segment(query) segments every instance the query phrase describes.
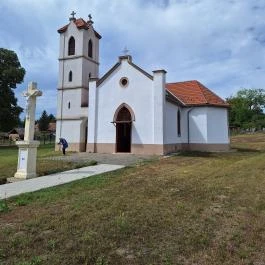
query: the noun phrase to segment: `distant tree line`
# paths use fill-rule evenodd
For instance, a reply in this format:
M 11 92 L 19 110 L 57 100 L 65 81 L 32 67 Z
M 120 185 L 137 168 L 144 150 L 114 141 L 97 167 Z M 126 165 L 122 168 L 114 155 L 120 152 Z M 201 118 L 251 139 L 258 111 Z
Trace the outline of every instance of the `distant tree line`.
M 237 128 L 245 130 L 260 130 L 265 128 L 265 116 L 264 112 L 265 102 L 265 89 L 244 89 L 239 90 L 234 96 L 227 98 L 227 102 L 230 104 L 229 115 L 229 123 L 231 128 Z

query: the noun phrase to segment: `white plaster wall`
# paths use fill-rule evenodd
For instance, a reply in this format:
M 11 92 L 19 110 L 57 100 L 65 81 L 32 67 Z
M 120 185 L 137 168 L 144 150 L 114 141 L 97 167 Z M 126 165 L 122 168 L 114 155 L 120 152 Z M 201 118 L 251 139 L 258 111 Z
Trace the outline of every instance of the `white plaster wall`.
M 152 80 L 147 77 L 123 60 L 121 66 L 113 73 L 108 78 L 103 84 L 97 88 L 97 111 L 96 134 L 96 142 L 101 143 L 116 143 L 116 128 L 111 122 L 116 110 L 122 103 L 126 103 L 133 109 L 135 116 L 135 120 L 132 126 L 132 144 L 153 144 L 153 93 Z M 129 85 L 125 88 L 120 86 L 119 83 L 121 77 L 127 77 L 129 80 Z
M 190 143 L 207 143 L 207 107 L 195 107 L 190 112 L 189 117 L 189 121 L 190 127 L 189 125 L 190 137 Z
M 187 143 L 188 141 L 188 124 L 187 115 L 189 108 L 181 108 L 181 135 L 180 139 L 181 137 L 181 142 L 183 143 Z
M 177 112 L 179 108 L 175 105 L 167 101 L 166 100 L 165 109 L 165 133 L 164 131 L 165 139 L 165 144 L 169 144 L 180 143 L 182 142 L 182 138 L 178 136 L 177 125 Z M 183 133 L 182 130 L 182 125 L 181 127 L 181 137 Z M 182 116 L 181 118 L 181 123 L 182 121 Z M 180 108 L 181 113 L 182 115 L 182 112 Z
M 88 87 L 89 77 L 89 73 L 91 73 L 91 77 L 98 77 L 98 69 L 99 67 L 97 63 L 93 62 L 88 59 L 83 57 L 78 57 L 80 58 L 73 57 L 71 60 L 71 56 L 67 56 L 70 58 L 67 60 L 60 60 L 59 63 L 59 73 L 58 86 L 59 88 L 63 87 L 67 88 L 68 87 Z M 69 72 L 72 71 L 72 80 L 73 81 L 69 82 Z
M 82 68 L 83 82 L 82 80 L 83 85 L 87 87 L 88 86 L 89 78 L 89 73 L 91 73 L 91 78 L 98 78 L 98 71 L 99 67 L 96 63 L 92 62 L 89 60 L 85 58 L 83 58 L 83 70 Z
M 84 32 L 83 45 L 83 54 L 86 56 L 88 56 L 88 45 L 90 38 L 91 40 L 93 45 L 92 54 L 92 59 L 96 61 L 97 63 L 99 60 L 99 39 L 96 37 L 92 28 L 90 28 Z
M 61 137 L 66 139 L 68 143 L 78 143 L 80 142 L 81 130 L 80 131 L 82 120 L 67 120 L 63 121 L 57 120 L 56 125 L 56 131 L 59 133 L 56 133 L 56 140 L 57 144 L 59 142 L 59 138 Z M 62 129 L 61 132 L 61 136 L 60 133 L 60 129 Z
M 208 107 L 207 114 L 208 123 L 207 121 L 208 135 L 208 143 L 215 143 L 226 144 L 230 142 L 228 132 L 228 115 L 227 108 Z
M 82 89 L 70 89 L 68 90 L 59 90 L 58 93 L 58 97 L 57 116 L 58 118 L 70 118 L 87 117 L 87 108 L 83 107 L 81 107 L 81 97 Z M 61 100 L 63 99 L 62 117 L 61 116 Z M 70 109 L 68 108 L 68 104 L 70 101 Z M 63 92 L 63 96 L 62 98 L 62 94 Z
M 88 94 L 88 89 L 82 89 L 81 92 L 81 103 L 83 107 L 84 105 L 88 106 L 88 98 L 89 94 L 88 96 L 89 92 Z M 84 115 L 87 115 L 87 111 L 86 114 Z
M 83 53 L 83 41 L 78 41 L 76 40 L 81 40 L 83 39 L 83 35 L 85 30 L 79 30 L 76 26 L 72 20 L 70 23 L 70 24 L 65 32 L 60 34 L 60 47 L 59 58 L 75 56 L 76 55 L 82 55 Z M 75 55 L 68 56 L 68 43 L 71 36 L 73 36 L 75 39 Z
M 156 144 L 164 144 L 165 140 L 164 138 L 165 124 L 165 93 L 165 73 L 162 69 L 157 71 L 153 71 L 153 143 Z
M 82 71 L 83 59 L 81 58 L 73 58 L 75 59 L 64 60 L 59 62 L 59 80 L 58 87 L 61 88 L 62 86 L 66 88 L 71 87 L 81 87 L 83 86 L 82 77 Z M 72 80 L 73 81 L 69 82 L 69 72 L 72 71 Z M 64 70 L 64 75 L 62 74 L 63 72 Z M 86 82 L 86 86 L 88 85 Z

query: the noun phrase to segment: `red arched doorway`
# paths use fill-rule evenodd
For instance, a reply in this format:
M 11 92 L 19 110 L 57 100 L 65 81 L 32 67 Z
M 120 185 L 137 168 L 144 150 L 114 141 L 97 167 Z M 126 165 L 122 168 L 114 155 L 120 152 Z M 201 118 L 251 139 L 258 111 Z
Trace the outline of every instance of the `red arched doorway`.
M 115 119 L 116 127 L 116 152 L 131 152 L 131 139 L 132 121 L 132 117 L 130 112 L 127 107 L 123 106 L 119 110 L 116 116 L 116 121 Z

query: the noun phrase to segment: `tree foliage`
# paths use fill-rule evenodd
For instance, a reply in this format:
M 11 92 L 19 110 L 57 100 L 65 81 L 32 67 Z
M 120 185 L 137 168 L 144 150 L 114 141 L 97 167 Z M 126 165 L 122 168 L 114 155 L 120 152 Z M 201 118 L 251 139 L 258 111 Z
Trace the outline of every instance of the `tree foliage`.
M 49 114 L 48 118 L 49 116 L 49 121 L 52 122 L 56 122 L 56 119 L 54 115 L 53 114 Z
M 8 50 L 0 47 L 0 131 L 8 131 L 19 123 L 19 116 L 23 109 L 17 105 L 17 100 L 15 97 L 13 89 L 15 89 L 17 84 L 22 83 L 24 78 L 25 73 L 25 69 L 21 67 L 20 63 L 16 54 L 14 51 Z
M 42 113 L 42 114 L 38 122 L 39 130 L 40 131 L 47 131 L 49 127 L 50 119 L 45 109 Z
M 265 127 L 265 115 L 263 112 L 265 105 L 265 89 L 242 89 L 237 92 L 235 96 L 230 96 L 232 97 L 227 98 L 227 102 L 230 104 L 229 119 L 230 126 L 246 129 L 252 128 L 259 129 Z

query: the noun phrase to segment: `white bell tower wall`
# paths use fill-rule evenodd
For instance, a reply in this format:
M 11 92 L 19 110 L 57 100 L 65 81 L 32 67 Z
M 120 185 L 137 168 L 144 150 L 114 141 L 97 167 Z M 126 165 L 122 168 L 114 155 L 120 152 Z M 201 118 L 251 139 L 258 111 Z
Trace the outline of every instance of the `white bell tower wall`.
M 56 141 L 57 143 L 60 137 L 65 138 L 68 142 L 69 146 L 68 150 L 75 151 L 86 151 L 87 120 L 88 118 L 88 102 L 89 80 L 91 78 L 98 78 L 99 70 L 99 39 L 102 37 L 93 29 L 93 20 L 86 21 L 82 19 L 78 19 L 71 16 L 69 24 L 58 30 L 60 37 L 59 62 L 59 71 L 57 101 L 57 110 Z

